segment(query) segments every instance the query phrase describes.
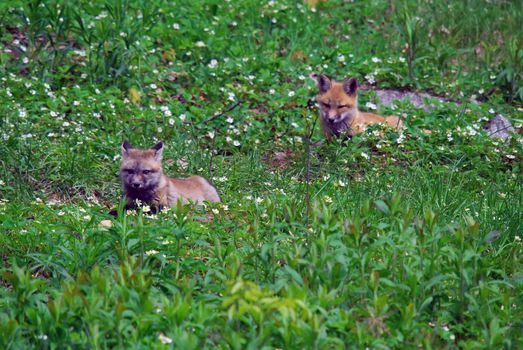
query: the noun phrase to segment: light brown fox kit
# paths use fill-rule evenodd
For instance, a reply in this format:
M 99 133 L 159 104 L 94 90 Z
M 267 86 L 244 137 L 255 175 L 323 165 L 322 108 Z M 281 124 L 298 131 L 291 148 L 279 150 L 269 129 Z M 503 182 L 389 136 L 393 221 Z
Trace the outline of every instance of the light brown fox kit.
M 332 79 L 323 74 L 317 75 L 312 73 L 311 78 L 315 79 L 320 93 L 317 98 L 320 110 L 320 123 L 324 134 L 327 139 L 345 134 L 351 136 L 365 131 L 369 125 L 378 123 L 387 124 L 395 128 L 400 129 L 403 125 L 402 121 L 396 116 L 385 117 L 371 113 L 359 111 L 358 107 L 357 94 L 358 84 L 356 78 L 345 79 L 342 83 Z
M 155 210 L 165 207 L 172 207 L 181 198 L 184 203 L 191 201 L 198 203 L 202 203 L 203 201 L 220 202 L 219 196 L 215 188 L 205 179 L 199 176 L 193 176 L 186 178 L 170 178 L 163 173 L 162 162 L 163 143 L 159 143 L 152 148 L 144 150 L 133 148 L 127 140 L 122 145 L 122 161 L 120 170 L 120 174 L 127 201 L 127 209 L 135 207 L 136 200 L 139 200 L 149 205 Z

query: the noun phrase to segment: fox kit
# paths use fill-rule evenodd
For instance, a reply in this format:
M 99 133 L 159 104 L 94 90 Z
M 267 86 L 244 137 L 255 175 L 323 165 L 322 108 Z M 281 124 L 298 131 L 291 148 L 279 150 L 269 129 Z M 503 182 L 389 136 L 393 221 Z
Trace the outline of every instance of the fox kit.
M 170 178 L 163 173 L 162 166 L 162 160 L 163 144 L 159 143 L 150 149 L 144 150 L 133 148 L 127 140 L 122 145 L 122 161 L 120 170 L 120 174 L 127 201 L 127 209 L 135 207 L 136 200 L 139 200 L 151 206 L 154 210 L 175 205 L 180 197 L 184 203 L 190 201 L 201 203 L 206 200 L 212 202 L 220 202 L 219 196 L 215 188 L 205 179 L 199 176 L 193 176 L 186 178 Z
M 358 84 L 356 78 L 345 79 L 342 83 L 332 79 L 323 74 L 318 75 L 314 74 L 310 76 L 317 82 L 320 93 L 317 98 L 320 108 L 320 123 L 324 134 L 327 139 L 345 134 L 350 136 L 364 132 L 368 125 L 378 123 L 387 124 L 395 128 L 400 129 L 403 125 L 401 120 L 396 116 L 385 117 L 371 113 L 359 111 L 358 107 L 357 94 Z

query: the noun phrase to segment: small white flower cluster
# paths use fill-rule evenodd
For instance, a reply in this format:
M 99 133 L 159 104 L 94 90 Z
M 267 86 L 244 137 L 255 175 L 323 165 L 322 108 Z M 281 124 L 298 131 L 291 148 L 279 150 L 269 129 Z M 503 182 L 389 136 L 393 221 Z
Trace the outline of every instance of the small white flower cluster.
M 478 124 L 471 124 L 473 125 L 468 125 L 466 128 L 466 134 L 469 136 L 474 136 L 478 134 L 480 128 Z
M 227 181 L 229 179 L 225 176 L 221 176 L 223 177 L 213 177 L 213 181 L 219 182 L 223 183 Z
M 375 77 L 374 75 L 370 75 L 368 74 L 364 77 L 365 79 L 369 84 L 374 85 L 376 82 Z
M 238 147 L 242 144 L 237 140 L 233 140 L 230 136 L 226 136 L 226 138 L 225 138 L 227 143 L 231 143 L 235 146 Z
M 172 116 L 172 112 L 170 111 L 169 107 L 164 105 L 165 106 L 161 106 L 160 109 L 166 117 L 170 117 Z
M 376 104 L 375 104 L 371 102 L 367 102 L 366 105 L 366 107 L 373 110 L 377 110 L 377 108 Z

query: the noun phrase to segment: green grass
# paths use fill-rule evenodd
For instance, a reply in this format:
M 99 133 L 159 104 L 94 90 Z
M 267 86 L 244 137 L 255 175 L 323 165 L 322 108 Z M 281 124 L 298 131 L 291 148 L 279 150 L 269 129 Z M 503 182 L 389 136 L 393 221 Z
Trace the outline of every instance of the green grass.
M 293 1 L 199 1 L 187 2 L 139 1 L 37 1 L 0 3 L 0 348 L 86 348 L 377 349 L 517 349 L 523 347 L 522 166 L 523 138 L 516 133 L 508 143 L 490 139 L 482 129 L 484 122 L 499 112 L 518 125 L 523 121 L 523 43 L 521 2 L 467 2 L 419 1 L 320 2 L 315 8 Z M 377 112 L 405 116 L 407 129 L 402 137 L 389 129 L 381 139 L 371 131 L 349 141 L 314 145 L 307 155 L 308 135 L 314 125 L 311 142 L 322 140 L 315 109 L 307 107 L 317 92 L 313 82 L 306 78 L 312 72 L 324 72 L 337 77 L 356 76 L 367 89 L 360 91 L 360 107 L 375 101 L 374 87 L 430 91 L 461 103 L 441 103 L 427 112 L 401 101 Z M 172 176 L 201 175 L 213 180 L 224 202 L 204 207 L 179 206 L 153 216 L 140 211 L 114 219 L 107 214 L 123 197 L 117 175 L 122 140 L 147 148 L 160 140 L 165 143 L 164 170 Z M 473 94 L 483 102 L 469 102 Z M 112 227 L 99 225 L 109 218 Z

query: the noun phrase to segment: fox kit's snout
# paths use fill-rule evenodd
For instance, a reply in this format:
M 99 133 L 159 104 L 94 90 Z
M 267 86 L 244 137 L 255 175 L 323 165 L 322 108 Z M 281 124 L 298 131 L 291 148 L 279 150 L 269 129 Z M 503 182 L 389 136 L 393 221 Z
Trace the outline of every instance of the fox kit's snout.
M 215 188 L 205 179 L 199 176 L 192 176 L 188 178 L 170 178 L 163 173 L 162 163 L 163 143 L 159 143 L 150 149 L 134 149 L 128 141 L 124 141 L 122 145 L 122 159 L 120 171 L 120 175 L 127 201 L 127 208 L 133 208 L 137 199 L 156 208 L 173 206 L 180 199 L 184 202 L 192 201 L 200 204 L 204 201 L 219 202 L 220 198 Z
M 399 118 L 393 116 L 386 118 L 382 116 L 371 113 L 367 113 L 359 111 L 358 106 L 358 95 L 357 97 L 358 84 L 356 78 L 348 78 L 341 82 L 339 82 L 323 74 L 312 74 L 311 77 L 316 81 L 319 92 L 317 99 L 319 105 L 320 121 L 323 133 L 327 139 L 345 134 L 351 136 L 364 131 L 368 125 L 376 123 L 384 123 L 396 128 L 400 128 L 402 124 Z

